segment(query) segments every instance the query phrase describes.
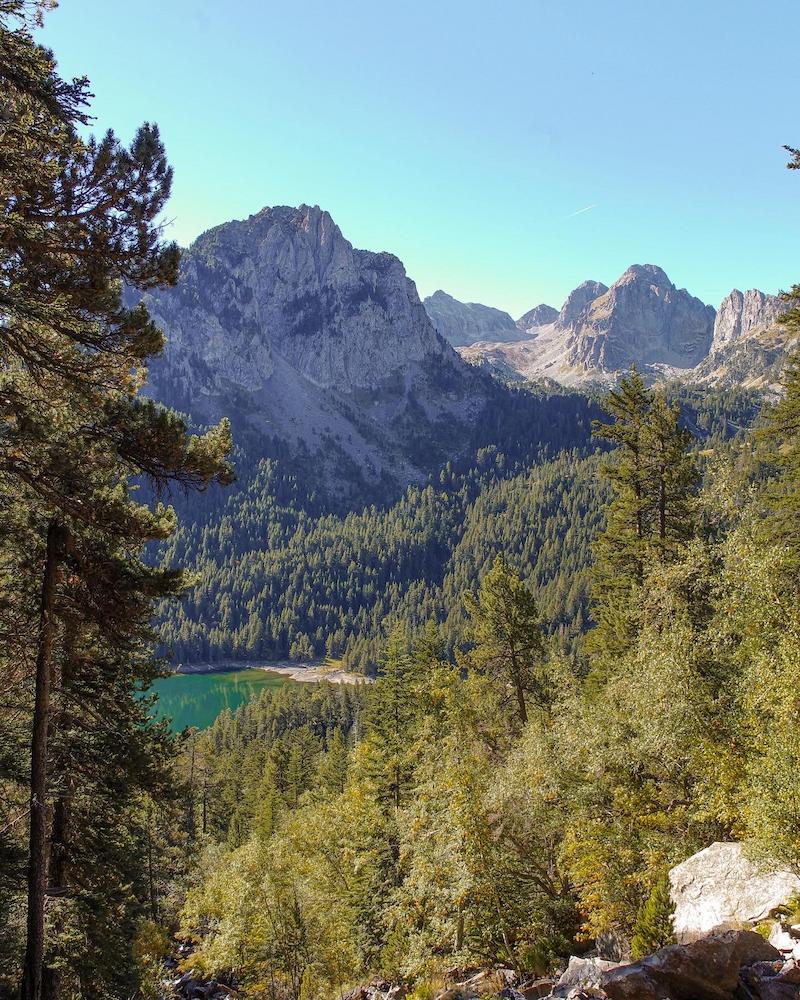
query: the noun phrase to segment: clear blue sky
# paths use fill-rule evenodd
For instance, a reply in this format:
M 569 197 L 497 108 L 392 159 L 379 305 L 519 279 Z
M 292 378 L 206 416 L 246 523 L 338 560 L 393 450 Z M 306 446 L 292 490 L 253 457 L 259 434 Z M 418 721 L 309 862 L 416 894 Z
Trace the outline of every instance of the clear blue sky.
M 786 171 L 782 143 L 800 145 L 800 8 L 795 0 L 673 0 L 661 3 L 627 0 L 407 0 L 402 4 L 360 0 L 135 0 L 62 0 L 40 37 L 55 50 L 64 75 L 87 74 L 93 83 L 98 130 L 111 126 L 127 139 L 142 120 L 158 121 L 176 174 L 169 214 L 174 238 L 185 245 L 207 228 L 275 204 L 317 203 L 328 210 L 355 246 L 399 254 L 423 296 L 441 287 L 457 297 L 496 305 L 517 315 L 542 300 L 558 306 L 568 291 L 586 277 L 610 282 L 632 262 L 661 264 L 674 282 L 715 305 L 733 286 L 775 290 L 800 280 L 800 173 Z

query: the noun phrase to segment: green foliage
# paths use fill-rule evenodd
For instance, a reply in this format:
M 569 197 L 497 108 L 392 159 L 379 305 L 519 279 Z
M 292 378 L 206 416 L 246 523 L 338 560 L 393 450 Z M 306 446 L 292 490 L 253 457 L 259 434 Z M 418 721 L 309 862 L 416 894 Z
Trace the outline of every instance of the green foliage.
M 543 666 L 545 648 L 538 610 L 533 595 L 519 578 L 509 570 L 502 555 L 498 555 L 490 571 L 483 579 L 477 596 L 466 594 L 465 601 L 470 620 L 467 634 L 473 644 L 468 660 L 471 668 L 489 673 L 502 688 L 510 688 L 514 694 L 519 722 L 524 726 L 528 719 L 526 696 L 530 697 L 538 708 L 548 710 L 554 698 L 551 681 Z
M 700 480 L 696 457 L 689 451 L 693 436 L 680 424 L 680 408 L 677 403 L 668 403 L 661 390 L 648 390 L 635 368 L 603 402 L 612 419 L 610 423 L 595 422 L 594 434 L 617 445 L 611 459 L 604 466 L 604 472 L 613 487 L 613 498 L 607 509 L 606 526 L 595 543 L 592 597 L 595 625 L 585 648 L 596 655 L 595 672 L 596 677 L 611 669 L 613 662 L 631 648 L 638 626 L 638 610 L 647 567 L 655 560 L 665 562 L 675 559 L 697 528 L 695 496 Z
M 0 852 L 6 909 L 0 912 L 3 983 L 21 980 L 24 998 L 111 995 L 128 989 L 137 977 L 129 947 L 143 909 L 158 917 L 158 883 L 173 846 L 158 828 L 171 808 L 171 740 L 164 726 L 151 721 L 141 694 L 161 668 L 151 655 L 153 603 L 176 595 L 184 581 L 179 569 L 157 569 L 143 560 L 144 547 L 167 540 L 175 525 L 175 513 L 158 502 L 139 503 L 136 481 L 144 479 L 156 493 L 171 483 L 201 489 L 233 479 L 226 457 L 231 445 L 227 422 L 193 438 L 178 415 L 138 396 L 149 360 L 164 340 L 142 307 L 126 308 L 121 286 L 145 289 L 176 281 L 179 251 L 163 241 L 159 219 L 170 190 L 172 175 L 155 125 L 143 125 L 126 148 L 110 131 L 100 141 L 80 135 L 89 120 L 87 81 L 61 81 L 51 54 L 33 41 L 29 12 L 44 7 L 11 0 L 0 7 L 0 80 L 3 96 L 3 141 L 0 156 L 0 268 L 3 299 L 0 333 L 0 683 L 13 724 L 3 732 L 0 756 Z
M 646 901 L 636 915 L 631 946 L 631 952 L 633 959 L 641 958 L 659 949 L 675 942 L 675 938 L 672 920 L 674 909 L 670 896 L 670 886 L 668 877 L 664 875 L 653 887 Z

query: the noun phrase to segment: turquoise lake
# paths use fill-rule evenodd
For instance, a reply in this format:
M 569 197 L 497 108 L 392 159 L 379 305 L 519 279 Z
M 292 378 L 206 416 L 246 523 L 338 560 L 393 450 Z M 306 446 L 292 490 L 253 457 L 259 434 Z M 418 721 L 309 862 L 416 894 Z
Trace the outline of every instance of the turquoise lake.
M 262 691 L 279 687 L 293 681 L 285 676 L 260 669 L 244 669 L 235 671 L 189 674 L 177 674 L 157 680 L 151 690 L 159 695 L 155 713 L 161 717 L 170 717 L 173 731 L 180 731 L 189 725 L 203 730 L 210 726 L 221 712 L 227 708 L 233 711 L 246 702 L 258 697 Z

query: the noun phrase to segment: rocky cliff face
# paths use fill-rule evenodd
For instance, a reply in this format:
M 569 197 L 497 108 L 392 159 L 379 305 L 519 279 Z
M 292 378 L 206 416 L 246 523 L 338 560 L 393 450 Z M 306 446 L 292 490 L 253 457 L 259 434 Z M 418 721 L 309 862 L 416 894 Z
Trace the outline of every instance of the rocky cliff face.
M 734 289 L 722 302 L 717 314 L 710 354 L 686 377 L 687 381 L 721 387 L 737 387 L 757 389 L 772 393 L 779 392 L 783 372 L 788 356 L 794 348 L 796 339 L 779 321 L 787 306 L 778 296 L 766 294 L 754 288 L 744 292 Z
M 454 347 L 471 345 L 477 342 L 506 342 L 519 340 L 521 335 L 519 328 L 509 314 L 497 309 L 477 303 L 462 303 L 443 291 L 439 290 L 424 300 L 424 307 L 439 333 Z
M 376 485 L 391 479 L 400 484 L 422 479 L 428 464 L 458 447 L 459 430 L 474 425 L 486 397 L 486 379 L 464 364 L 433 327 L 401 262 L 394 255 L 353 249 L 328 214 L 315 206 L 267 208 L 243 221 L 230 222 L 205 233 L 184 253 L 178 286 L 145 296 L 153 318 L 166 332 L 169 346 L 151 368 L 150 392 L 203 423 L 229 414 L 239 436 L 248 436 L 252 450 L 272 440 L 306 458 L 305 464 L 329 484 L 345 479 L 343 468 Z
M 506 365 L 524 378 L 537 379 L 549 377 L 568 385 L 592 382 L 612 383 L 634 363 L 653 377 L 663 373 L 674 373 L 693 368 L 707 355 L 712 341 L 715 311 L 682 289 L 677 289 L 662 270 L 654 265 L 632 265 L 610 288 L 597 281 L 586 281 L 570 293 L 556 318 L 548 324 L 529 329 L 530 339 L 522 343 L 468 348 L 461 352 L 469 361 L 480 361 L 482 352 L 496 369 Z
M 568 330 L 580 317 L 583 312 L 595 299 L 608 291 L 608 287 L 602 283 L 588 279 L 575 288 L 567 297 L 559 313 L 557 320 L 559 327 L 564 330 Z
M 436 336 L 402 263 L 390 254 L 354 250 L 326 211 L 302 205 L 299 209 L 283 207 L 265 209 L 247 220 L 228 223 L 202 235 L 184 255 L 178 287 L 149 297 L 152 314 L 169 334 L 171 371 L 184 370 L 188 389 L 205 394 L 230 383 L 250 392 L 264 387 L 275 373 L 277 356 L 317 387 L 347 392 L 358 388 L 377 387 L 395 373 L 416 364 L 457 364 L 444 343 Z
M 737 341 L 773 327 L 786 306 L 778 296 L 768 295 L 756 289 L 750 289 L 743 293 L 735 288 L 722 302 L 716 315 L 711 350 L 712 355 L 725 349 Z

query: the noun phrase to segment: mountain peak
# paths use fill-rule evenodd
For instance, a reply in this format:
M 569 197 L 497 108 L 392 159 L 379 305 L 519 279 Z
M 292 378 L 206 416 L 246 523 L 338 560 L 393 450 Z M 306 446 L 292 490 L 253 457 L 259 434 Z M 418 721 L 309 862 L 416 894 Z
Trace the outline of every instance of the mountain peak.
M 425 299 L 423 303 L 429 316 L 439 333 L 454 347 L 464 347 L 480 342 L 503 343 L 520 339 L 520 331 L 510 315 L 501 310 L 475 302 L 462 302 L 440 289 Z
M 549 305 L 541 302 L 540 304 L 529 310 L 517 320 L 517 326 L 522 330 L 527 331 L 551 324 L 558 319 L 558 310 Z
M 662 268 L 653 264 L 632 264 L 614 283 L 614 287 L 634 281 L 644 281 L 655 286 L 670 289 L 675 287 Z

